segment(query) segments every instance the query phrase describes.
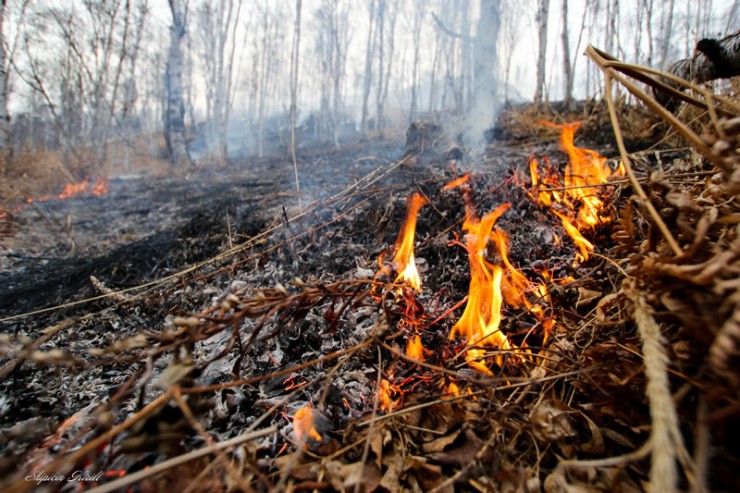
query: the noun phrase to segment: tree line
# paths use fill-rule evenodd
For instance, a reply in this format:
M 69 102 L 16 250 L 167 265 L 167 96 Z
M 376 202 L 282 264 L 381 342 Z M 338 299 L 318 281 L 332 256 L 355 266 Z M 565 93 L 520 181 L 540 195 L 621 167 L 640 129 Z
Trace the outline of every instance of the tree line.
M 192 162 L 194 151 L 223 164 L 236 145 L 255 155 L 296 148 L 299 138 L 339 146 L 346 131 L 362 136 L 382 134 L 425 113 L 445 111 L 460 114 L 483 111 L 472 119 L 487 126 L 496 108 L 510 101 L 566 101 L 598 95 L 601 86 L 598 71 L 579 56 L 589 42 L 624 60 L 662 68 L 673 59 L 690 56 L 698 39 L 720 36 L 737 28 L 740 11 L 738 1 L 696 0 L 523 0 L 518 2 L 495 0 L 72 0 L 64 3 L 41 0 L 0 0 L 0 145 L 4 158 L 26 151 L 47 148 L 59 151 L 66 161 L 86 160 L 92 168 L 111 158 L 109 149 L 112 142 L 128 150 L 115 158 L 122 171 L 129 167 L 130 150 L 145 142 L 150 152 L 160 152 L 178 166 Z

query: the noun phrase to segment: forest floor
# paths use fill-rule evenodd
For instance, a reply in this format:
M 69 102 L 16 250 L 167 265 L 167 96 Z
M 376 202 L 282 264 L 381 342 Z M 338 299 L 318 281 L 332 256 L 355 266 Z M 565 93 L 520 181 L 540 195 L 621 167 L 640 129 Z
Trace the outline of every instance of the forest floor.
M 539 118 L 583 121 L 574 143 L 613 158 L 619 155 L 604 108 L 584 106 L 575 115 L 524 107 L 505 114 L 483 153 L 468 152 L 441 128 L 419 124 L 404 146 L 403 137 L 300 153 L 301 199 L 294 190 L 292 162 L 284 157 L 233 163 L 220 170 L 201 170 L 186 178 L 134 176 L 110 179 L 108 194 L 29 203 L 0 218 L 0 439 L 2 491 L 483 491 L 643 491 L 650 480 L 654 399 L 647 390 L 644 326 L 658 320 L 670 358 L 670 384 L 681 436 L 674 438 L 682 489 L 707 483 L 716 491 L 737 491 L 738 446 L 730 438 L 738 425 L 734 373 L 707 356 L 713 337 L 733 314 L 720 288 L 734 279 L 736 258 L 716 245 L 735 245 L 734 222 L 737 205 L 702 192 L 711 184 L 720 185 L 716 171 L 690 148 L 655 141 L 655 130 L 632 119 L 634 168 L 672 232 L 697 255 L 691 265 L 664 266 L 665 246 L 650 215 L 636 200 L 627 180 L 617 176 L 618 159 L 603 162 L 616 176 L 599 186 L 605 222 L 582 233 L 594 247 L 586 259 L 561 220 L 537 198 L 569 187 L 538 188 L 532 173 L 532 157 L 562 173 L 570 159 L 560 146 L 561 130 L 536 123 Z M 497 345 L 462 338 L 462 315 L 487 288 L 470 288 L 476 275 L 501 288 Z M 416 291 L 397 279 L 400 232 L 409 228 L 408 205 L 415 193 L 424 199 L 416 217 L 413 256 L 424 286 Z M 482 301 L 474 318 L 490 323 L 494 307 Z M 648 286 L 640 276 L 649 268 L 657 272 Z M 714 279 L 704 268 L 731 272 Z M 708 242 L 697 242 L 699 227 Z

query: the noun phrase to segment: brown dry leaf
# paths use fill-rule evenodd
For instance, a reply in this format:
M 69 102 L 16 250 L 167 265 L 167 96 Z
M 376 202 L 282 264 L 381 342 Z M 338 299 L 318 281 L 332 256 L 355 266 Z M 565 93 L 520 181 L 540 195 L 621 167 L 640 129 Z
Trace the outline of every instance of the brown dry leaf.
M 434 461 L 441 464 L 461 465 L 465 465 L 474 460 L 484 444 L 483 442 L 471 429 L 467 428 L 464 433 L 460 438 L 444 451 L 435 453 L 430 453 L 429 458 Z
M 576 412 L 557 400 L 546 400 L 541 402 L 532 412 L 530 419 L 535 437 L 539 440 L 546 442 L 556 442 L 568 438 L 574 437 L 576 434 L 570 415 Z
M 394 453 L 392 457 L 386 456 L 385 462 L 388 468 L 383 475 L 380 482 L 380 486 L 391 492 L 403 491 L 403 488 L 400 482 L 400 476 L 403 470 L 403 460 L 401 456 Z
M 368 438 L 371 451 L 376 455 L 375 462 L 378 467 L 381 467 L 383 460 L 383 448 L 392 440 L 392 436 L 390 430 L 386 429 L 384 422 L 379 423 L 377 428 L 373 429 L 372 433 Z
M 544 480 L 544 492 L 549 493 L 582 493 L 605 492 L 635 493 L 645 491 L 634 480 L 625 474 L 622 468 L 591 467 L 586 465 L 567 468 L 560 463 L 551 474 Z
M 439 438 L 423 444 L 422 446 L 422 450 L 427 453 L 434 453 L 443 451 L 447 446 L 451 444 L 456 440 L 459 435 L 461 430 L 458 430 L 448 434 Z
M 360 491 L 367 492 L 375 491 L 381 485 L 381 472 L 378 466 L 374 463 L 363 464 L 359 462 L 351 464 L 344 464 L 337 461 L 331 461 L 325 464 L 324 469 L 325 474 L 324 478 L 330 482 L 335 490 L 340 491 L 355 491 L 356 486 L 360 485 Z
M 298 481 L 312 481 L 316 480 L 319 472 L 319 468 L 317 463 L 311 463 L 305 464 L 300 461 L 296 462 L 295 455 L 293 454 L 286 454 L 275 459 L 275 465 L 277 470 L 282 471 L 289 471 L 289 476 Z
M 584 443 L 579 443 L 577 448 L 581 451 L 593 454 L 600 455 L 604 453 L 605 449 L 604 439 L 601 430 L 594 421 L 590 419 L 587 415 L 580 411 L 576 416 L 587 423 L 590 434 L 590 438 Z
M 579 308 L 594 302 L 602 296 L 602 292 L 581 287 L 578 287 L 578 300 L 576 303 L 576 307 Z

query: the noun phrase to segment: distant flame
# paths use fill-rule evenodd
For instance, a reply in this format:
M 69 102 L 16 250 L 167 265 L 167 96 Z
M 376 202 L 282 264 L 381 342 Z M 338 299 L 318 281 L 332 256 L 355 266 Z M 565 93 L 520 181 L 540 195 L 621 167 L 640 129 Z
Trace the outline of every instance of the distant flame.
M 393 266 L 398 275 L 395 282 L 404 282 L 410 287 L 417 291 L 421 290 L 422 283 L 415 263 L 414 252 L 414 240 L 418 213 L 421 208 L 429 203 L 427 199 L 418 193 L 414 193 L 408 200 L 407 213 L 406 218 L 402 227 L 395 245 L 395 255 L 393 261 Z
M 297 442 L 305 445 L 308 440 L 311 439 L 317 442 L 322 442 L 322 437 L 316 429 L 315 424 L 316 419 L 315 415 L 316 411 L 309 405 L 307 405 L 298 410 L 293 417 L 293 428 Z
M 51 200 L 64 199 L 68 199 L 78 195 L 88 194 L 97 196 L 101 196 L 107 194 L 109 190 L 109 180 L 102 178 L 98 178 L 94 183 L 87 179 L 77 183 L 65 185 L 65 189 L 60 194 L 54 195 L 48 195 L 36 198 L 27 198 L 26 203 L 41 202 L 46 202 Z

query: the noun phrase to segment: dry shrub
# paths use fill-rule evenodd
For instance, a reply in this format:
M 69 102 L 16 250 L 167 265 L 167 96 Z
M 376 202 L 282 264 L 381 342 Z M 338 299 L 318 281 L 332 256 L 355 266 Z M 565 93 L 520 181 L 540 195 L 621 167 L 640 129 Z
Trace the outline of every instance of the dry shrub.
M 41 150 L 43 151 L 28 151 L 16 156 L 7 157 L 4 167 L 4 172 L 0 186 L 0 205 L 4 208 L 9 205 L 23 200 L 28 197 L 34 197 L 54 193 L 59 193 L 67 183 L 78 181 L 75 176 L 63 163 L 61 152 L 55 151 Z

